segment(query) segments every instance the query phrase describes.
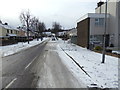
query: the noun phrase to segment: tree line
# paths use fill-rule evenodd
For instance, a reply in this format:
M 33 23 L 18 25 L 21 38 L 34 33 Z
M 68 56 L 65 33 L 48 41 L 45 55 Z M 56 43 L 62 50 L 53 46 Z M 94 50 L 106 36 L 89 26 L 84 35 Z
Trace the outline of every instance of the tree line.
M 22 11 L 20 14 L 20 20 L 22 24 L 22 26 L 26 31 L 27 29 L 27 33 L 28 43 L 29 45 L 29 33 L 30 31 L 36 34 L 37 36 L 38 34 L 38 38 L 39 36 L 42 40 L 43 34 L 43 33 L 46 29 L 45 23 L 40 21 L 39 18 L 36 17 L 31 15 L 30 11 L 29 10 L 27 11 Z M 55 36 L 58 36 L 58 32 L 60 31 L 62 27 L 59 23 L 55 22 L 54 21 L 51 29 L 48 29 L 53 33 L 55 33 Z

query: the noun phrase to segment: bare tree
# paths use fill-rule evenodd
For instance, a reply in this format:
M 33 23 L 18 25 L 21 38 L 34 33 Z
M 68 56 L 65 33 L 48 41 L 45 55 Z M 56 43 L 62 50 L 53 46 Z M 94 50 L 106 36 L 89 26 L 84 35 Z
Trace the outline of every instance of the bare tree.
M 31 15 L 29 11 L 30 10 L 21 12 L 20 16 L 20 20 L 22 24 L 26 27 L 27 31 L 28 45 L 29 43 L 29 35 L 30 27 L 31 19 Z
M 40 35 L 41 36 L 41 40 L 42 40 L 42 36 L 45 29 L 46 28 L 44 22 L 40 22 L 38 18 L 34 17 L 32 19 L 31 17 L 30 26 L 31 31 L 35 32 L 35 34 L 37 38 L 38 42 L 39 40 Z
M 31 31 L 35 31 L 36 27 L 35 29 L 35 19 L 37 18 L 33 17 L 30 19 L 30 23 L 29 28 Z
M 30 21 L 29 28 L 32 33 L 34 33 L 35 36 L 34 37 L 38 36 L 37 35 L 37 26 L 38 20 L 35 16 L 31 18 Z M 37 40 L 38 40 L 38 39 L 37 38 Z
M 40 35 L 41 37 L 41 41 L 43 37 L 43 32 L 44 32 L 46 28 L 44 22 L 39 22 L 38 25 L 38 32 Z
M 38 31 L 38 27 L 39 19 L 35 17 L 33 17 L 32 19 L 31 17 L 30 27 L 31 31 L 36 32 L 34 31 Z
M 55 22 L 53 22 L 52 28 L 52 32 L 55 33 L 56 38 L 58 35 L 58 33 L 61 29 L 61 25 L 59 23 Z

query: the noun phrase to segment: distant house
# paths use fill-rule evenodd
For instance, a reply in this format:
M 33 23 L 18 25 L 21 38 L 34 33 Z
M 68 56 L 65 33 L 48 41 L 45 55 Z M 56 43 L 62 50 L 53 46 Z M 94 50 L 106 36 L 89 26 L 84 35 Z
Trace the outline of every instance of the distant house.
M 69 29 L 66 33 L 68 34 L 66 35 L 73 36 L 77 36 L 77 29 L 75 28 L 71 28 L 73 29 Z
M 19 29 L 19 36 L 23 37 L 27 36 L 26 33 L 27 32 L 23 29 Z
M 25 37 L 26 35 L 26 30 L 22 27 L 21 28 L 20 26 L 16 28 L 19 30 L 19 35 L 17 36 L 21 37 Z
M 11 37 L 15 36 L 15 37 L 19 35 L 19 30 L 12 27 L 8 25 L 4 24 L 0 24 L 0 37 L 6 37 L 7 36 Z
M 66 33 L 67 35 L 70 39 L 71 43 L 77 44 L 77 29 L 75 28 L 71 28 L 73 29 L 69 29 Z
M 45 32 L 43 33 L 47 36 L 51 36 L 51 32 Z
M 17 36 L 22 37 L 27 37 L 27 30 L 24 26 L 24 28 L 22 27 L 18 27 L 19 31 L 19 35 Z M 29 33 L 29 37 L 34 37 L 35 36 L 35 32 L 30 30 Z
M 6 45 L 18 43 L 17 42 L 16 38 L 19 36 L 19 30 L 14 28 L 10 26 L 6 23 L 4 24 L 0 23 L 0 45 Z

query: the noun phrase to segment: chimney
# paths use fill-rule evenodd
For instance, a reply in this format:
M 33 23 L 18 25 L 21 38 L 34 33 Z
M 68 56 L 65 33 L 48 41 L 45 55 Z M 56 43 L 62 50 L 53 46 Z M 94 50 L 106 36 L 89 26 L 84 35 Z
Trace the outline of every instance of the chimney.
M 101 14 L 101 7 L 104 3 L 105 2 L 101 1 L 97 3 L 97 7 L 100 7 L 99 13 Z
M 101 1 L 97 3 L 97 7 L 99 7 L 105 3 L 102 1 Z
M 4 25 L 8 25 L 8 23 L 4 23 Z

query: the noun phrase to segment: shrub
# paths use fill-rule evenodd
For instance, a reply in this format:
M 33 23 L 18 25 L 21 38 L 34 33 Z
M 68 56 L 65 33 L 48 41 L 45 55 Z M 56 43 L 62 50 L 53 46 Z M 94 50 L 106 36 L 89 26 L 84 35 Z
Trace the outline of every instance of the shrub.
M 110 44 L 110 47 L 114 47 L 114 44 Z
M 106 49 L 106 52 L 112 53 L 112 50 L 110 49 Z
M 102 47 L 101 46 L 97 46 L 93 49 L 96 50 L 100 50 L 98 51 L 102 50 Z

